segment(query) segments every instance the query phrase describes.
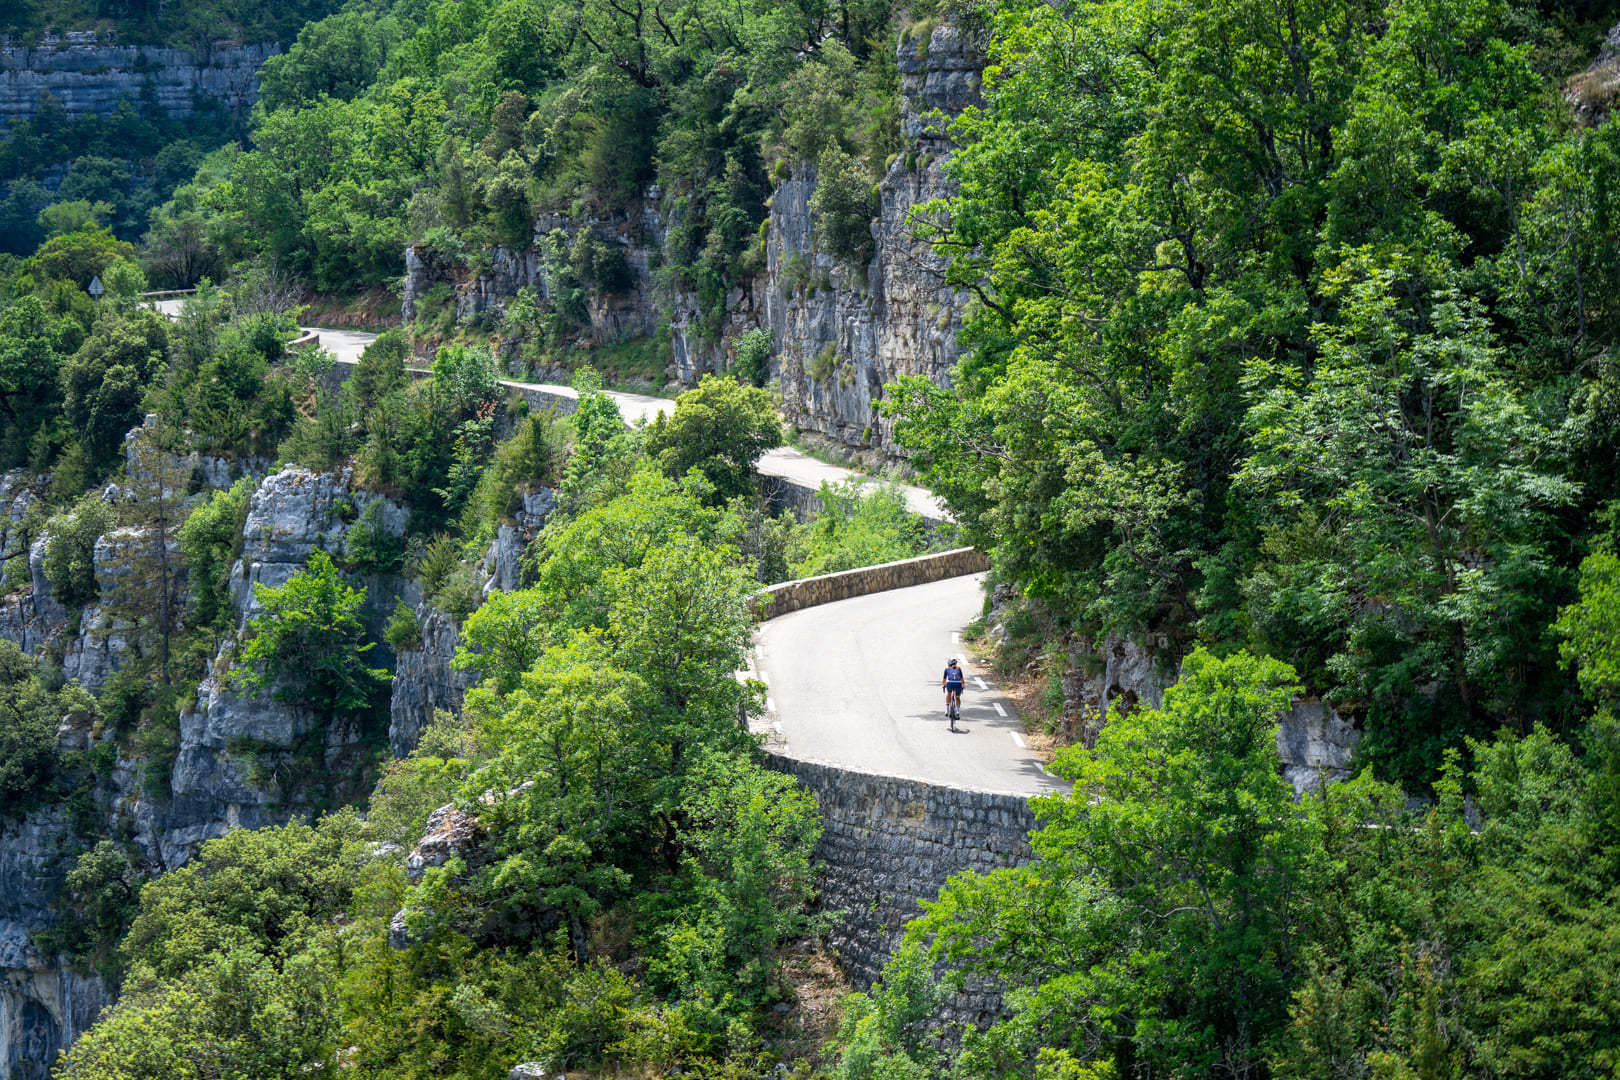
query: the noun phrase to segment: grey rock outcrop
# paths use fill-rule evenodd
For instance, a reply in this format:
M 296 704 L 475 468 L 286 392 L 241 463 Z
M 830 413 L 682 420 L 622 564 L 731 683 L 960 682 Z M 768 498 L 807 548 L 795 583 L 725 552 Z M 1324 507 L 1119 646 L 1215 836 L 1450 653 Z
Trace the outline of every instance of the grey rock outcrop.
M 202 54 L 181 49 L 69 43 L 30 48 L 0 47 L 0 126 L 32 117 L 46 93 L 56 97 L 70 117 L 91 113 L 109 115 L 125 100 L 141 111 L 149 99 L 175 120 L 193 115 L 199 99 L 216 101 L 227 113 L 244 114 L 257 102 L 260 69 L 265 59 L 280 52 L 278 43 L 217 46 Z
M 59 851 L 62 838 L 71 832 L 65 814 L 59 807 L 30 813 L 24 820 L 0 826 L 0 1071 L 16 1080 L 45 1080 L 54 1056 L 90 1026 L 112 998 L 98 976 L 77 973 L 58 957 L 42 955 L 30 941 L 30 933 L 49 926 L 55 917 L 50 909 L 65 870 Z
M 1620 24 L 1616 24 L 1609 32 L 1594 61 L 1587 69 L 1571 77 L 1566 83 L 1564 95 L 1578 122 L 1588 126 L 1597 126 L 1607 121 L 1620 99 Z
M 1317 700 L 1296 701 L 1291 710 L 1278 721 L 1277 748 L 1284 776 L 1294 788 L 1296 795 L 1319 789 L 1323 783 L 1341 781 L 1350 778 L 1353 754 L 1361 734 L 1352 721 L 1338 713 L 1332 706 Z
M 411 754 L 436 711 L 442 709 L 455 713 L 461 708 L 466 691 L 476 684 L 476 673 L 454 669 L 450 664 L 460 643 L 459 629 L 453 619 L 419 599 L 413 606 L 421 638 L 418 648 L 400 650 L 391 694 L 389 738 L 390 748 L 396 759 Z
M 899 454 L 892 442 L 892 423 L 877 414 L 884 384 L 905 375 L 922 375 L 944 384 L 957 357 L 956 335 L 967 299 L 944 284 L 945 263 L 926 242 L 914 238 L 913 207 L 954 192 L 941 167 L 953 146 L 943 131 L 948 121 L 978 99 L 984 60 L 981 44 L 947 23 L 934 29 L 929 39 L 901 45 L 897 56 L 902 82 L 902 129 L 907 149 L 893 160 L 878 187 L 879 212 L 872 226 L 875 254 L 864 268 L 845 267 L 816 249 L 810 202 L 815 190 L 814 168 L 802 163 L 772 196 L 763 320 L 773 333 L 785 414 L 798 428 L 814 431 L 837 443 L 884 457 Z
M 461 641 L 459 628 L 452 618 L 421 598 L 419 589 L 412 585 L 403 598 L 414 613 L 421 643 L 399 651 L 390 704 L 389 745 L 396 758 L 408 757 L 437 710 L 460 711 L 466 691 L 477 684 L 476 673 L 456 669 L 451 665 Z M 515 525 L 503 524 L 478 568 L 485 577 L 483 592 L 486 597 L 494 590 L 511 591 L 522 587 L 522 557 L 556 505 L 556 491 L 543 489 L 521 494 L 521 508 L 514 515 Z
M 571 245 L 582 230 L 588 230 L 597 242 L 619 250 L 628 271 L 628 287 L 617 291 L 589 290 L 586 310 L 588 326 L 583 338 L 593 344 L 606 344 L 655 335 L 662 320 L 663 306 L 655 296 L 653 269 L 664 231 L 655 189 L 625 212 L 581 219 L 553 213 L 540 214 L 535 223 L 534 244 L 523 252 L 498 244 L 490 251 L 486 270 L 470 278 L 427 246 L 417 245 L 407 249 L 401 313 L 407 321 L 413 319 L 435 285 L 452 286 L 457 319 L 502 314 L 520 289 L 533 288 L 542 300 L 555 297 L 559 270 L 566 269 Z M 554 259 L 549 244 L 541 242 L 555 230 L 567 238 Z
M 308 736 L 319 730 L 324 741 L 319 750 L 326 775 L 337 783 L 362 781 L 368 754 L 364 733 L 350 722 L 334 722 L 271 692 L 242 688 L 231 678 L 236 641 L 227 639 L 199 687 L 195 705 L 181 710 L 179 747 L 170 782 L 173 800 L 191 808 L 182 822 L 171 822 L 155 837 L 164 865 L 179 865 L 205 840 L 239 826 L 254 827 L 308 814 L 310 793 L 299 782 L 279 780 L 283 768 Z M 241 629 L 259 610 L 254 585 L 282 586 L 320 549 L 342 558 L 352 526 L 371 502 L 381 502 L 379 525 L 394 536 L 404 534 L 408 512 L 383 496 L 354 490 L 349 470 L 321 473 L 290 467 L 266 477 L 252 495 L 243 532 L 244 548 L 231 574 L 231 595 Z M 364 615 L 375 640 L 371 663 L 383 667 L 389 658 L 385 646 L 377 643 L 382 622 L 399 598 L 404 583 L 397 578 L 368 577 Z
M 164 486 L 166 493 L 184 495 L 209 489 L 227 490 L 240 478 L 262 479 L 271 463 L 266 457 L 239 457 L 203 453 L 195 448 L 183 453 L 167 453 L 163 456 Z M 160 419 L 155 414 L 147 414 L 142 425 L 127 432 L 124 441 L 124 452 L 126 475 L 145 479 L 147 470 L 158 468 L 143 461 L 137 450 L 137 439 L 144 431 L 155 429 Z M 191 441 L 192 433 L 186 432 L 186 440 Z

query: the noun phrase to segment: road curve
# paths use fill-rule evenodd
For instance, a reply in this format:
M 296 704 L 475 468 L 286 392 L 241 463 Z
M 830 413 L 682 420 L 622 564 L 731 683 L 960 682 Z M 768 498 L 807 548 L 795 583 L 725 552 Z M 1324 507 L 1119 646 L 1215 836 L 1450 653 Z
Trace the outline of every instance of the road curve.
M 1041 770 L 1039 761 L 1022 746 L 1022 728 L 1011 705 L 967 659 L 952 638 L 980 610 L 982 574 L 852 599 L 785 615 L 761 626 L 756 653 L 759 672 L 771 682 L 773 720 L 793 755 L 878 772 L 982 790 L 1025 794 L 1067 787 Z M 758 471 L 809 487 L 866 477 L 785 447 L 767 452 L 758 464 Z M 938 672 L 951 654 L 961 657 L 970 677 L 963 699 L 962 734 L 950 735 L 943 714 Z M 319 334 L 321 346 L 343 361 L 355 361 L 377 335 L 355 330 L 300 327 Z M 643 394 L 609 392 L 627 423 L 649 422 L 661 411 L 673 416 L 675 401 Z M 913 512 L 936 518 L 949 518 L 942 502 L 924 489 L 897 484 Z M 502 380 L 502 386 L 535 389 L 561 398 L 578 398 L 573 387 Z M 156 301 L 153 307 L 172 318 L 179 314 L 183 299 Z
M 992 680 L 962 652 L 955 635 L 982 610 L 982 574 L 873 594 L 790 613 L 762 624 L 756 635 L 755 672 L 769 687 L 768 713 L 777 749 L 793 757 L 971 789 L 1024 795 L 1069 789 L 1066 783 L 1042 771 L 1040 761 L 1025 747 L 1020 723 L 1010 701 L 997 690 Z M 960 657 L 968 676 L 957 734 L 949 733 L 939 681 L 946 659 Z
M 797 450 L 785 447 L 766 452 L 756 468 L 763 474 L 785 478 L 814 490 L 824 481 L 836 484 L 852 478 L 870 480 L 858 473 L 821 462 Z M 319 334 L 321 347 L 330 352 L 340 361 L 357 362 L 361 353 L 378 335 L 362 331 L 302 326 L 301 332 Z M 644 394 L 611 391 L 607 393 L 616 403 L 627 424 L 650 423 L 660 411 L 673 416 L 674 400 Z M 921 488 L 897 484 L 913 513 L 938 519 L 949 518 L 942 502 Z M 535 390 L 556 398 L 577 399 L 578 393 L 571 387 L 559 384 L 539 384 L 503 379 L 501 385 L 511 388 Z M 185 301 L 184 297 L 153 301 L 152 307 L 171 318 L 178 316 Z

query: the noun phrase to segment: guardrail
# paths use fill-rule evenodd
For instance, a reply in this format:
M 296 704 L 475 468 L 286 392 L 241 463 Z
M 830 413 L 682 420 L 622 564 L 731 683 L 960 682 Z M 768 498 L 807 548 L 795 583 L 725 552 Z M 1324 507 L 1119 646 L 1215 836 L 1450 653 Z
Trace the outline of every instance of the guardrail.
M 196 294 L 197 290 L 194 286 L 193 288 L 174 290 L 160 290 L 145 292 L 138 294 L 142 300 L 155 300 Z
M 289 350 L 313 347 L 318 347 L 320 342 L 320 334 L 315 331 L 310 331 L 286 343 L 285 348 Z

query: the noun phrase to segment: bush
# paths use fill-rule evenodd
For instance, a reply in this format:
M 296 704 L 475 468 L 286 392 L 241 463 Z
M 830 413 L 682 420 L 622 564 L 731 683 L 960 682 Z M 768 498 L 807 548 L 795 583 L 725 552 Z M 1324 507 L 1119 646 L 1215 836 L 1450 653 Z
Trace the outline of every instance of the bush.
M 93 492 L 82 497 L 72 511 L 52 517 L 47 525 L 48 536 L 44 561 L 44 572 L 56 599 L 69 608 L 80 608 L 99 599 L 99 587 L 94 570 L 94 546 L 97 539 L 112 527 L 112 513 L 97 493 Z
M 700 470 L 715 489 L 714 500 L 720 502 L 753 492 L 757 459 L 767 450 L 782 445 L 782 431 L 769 396 L 763 389 L 743 386 L 734 380 L 707 374 L 696 388 L 679 396 L 672 419 L 660 415 L 648 431 L 646 451 L 671 478 L 681 478 L 694 469 Z
M 769 329 L 761 327 L 749 331 L 739 339 L 737 347 L 737 368 L 739 373 L 757 387 L 765 384 L 769 377 L 769 364 L 773 348 L 773 335 Z
M 229 572 L 239 552 L 250 495 L 256 484 L 251 478 L 241 478 L 227 491 L 216 491 L 192 511 L 178 532 L 178 541 L 183 559 L 188 569 L 188 578 L 195 605 L 191 623 L 221 631 L 235 616 L 229 589 Z
M 478 523 L 494 524 L 516 512 L 521 505 L 519 490 L 531 484 L 554 486 L 557 481 L 557 463 L 560 458 L 560 433 L 549 414 L 527 416 L 518 425 L 512 437 L 499 445 L 469 500 L 469 507 Z
M 838 260 L 853 264 L 863 264 L 871 258 L 872 240 L 870 225 L 873 213 L 870 181 L 866 178 L 855 159 L 834 145 L 821 152 L 817 164 L 817 185 L 809 203 L 823 249 Z
M 379 694 L 389 677 L 385 670 L 367 668 L 362 660 L 372 645 L 360 643 L 365 631 L 359 617 L 365 590 L 347 586 L 329 555 L 317 549 L 306 566 L 278 588 L 255 583 L 254 593 L 259 612 L 249 623 L 250 637 L 242 652 L 235 678 L 238 685 L 259 690 L 275 687 L 277 699 L 306 706 L 323 716 L 368 714 L 377 708 Z
M 404 546 L 402 538 L 389 532 L 382 518 L 383 504 L 381 499 L 371 499 L 348 531 L 346 541 L 346 553 L 352 567 L 358 571 L 382 574 L 398 573 L 403 563 Z
M 33 806 L 53 782 L 57 768 L 56 729 L 60 718 L 53 697 L 40 683 L 34 662 L 13 642 L 0 638 L 0 815 L 18 816 Z
M 328 816 L 315 827 L 300 823 L 258 830 L 239 829 L 204 844 L 193 861 L 147 885 L 140 896 L 140 911 L 125 942 L 132 960 L 160 977 L 176 977 L 229 949 L 245 947 L 267 954 L 310 933 L 314 921 L 343 911 L 359 879 L 359 821 L 352 811 Z
M 423 641 L 420 626 L 414 611 L 403 602 L 398 601 L 384 630 L 384 638 L 393 649 L 401 651 L 419 648 Z
M 807 524 L 791 542 L 788 557 L 794 578 L 808 577 L 916 557 L 929 548 L 922 520 L 908 510 L 903 494 L 895 487 L 873 487 L 855 479 L 837 485 L 823 484 L 818 494 L 823 508 L 816 518 Z

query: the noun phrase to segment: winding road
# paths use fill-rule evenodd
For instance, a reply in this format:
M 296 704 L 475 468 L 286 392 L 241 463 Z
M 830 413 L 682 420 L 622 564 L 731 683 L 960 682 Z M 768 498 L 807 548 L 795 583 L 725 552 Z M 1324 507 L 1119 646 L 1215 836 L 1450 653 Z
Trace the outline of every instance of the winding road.
M 986 791 L 1027 794 L 1068 787 L 1042 770 L 1040 761 L 1028 750 L 1013 706 L 960 649 L 959 631 L 981 611 L 982 574 L 854 598 L 781 616 L 759 627 L 755 655 L 756 674 L 771 688 L 767 722 L 775 746 L 798 757 L 879 773 Z M 759 472 L 811 487 L 866 477 L 785 447 L 767 452 L 758 464 Z M 950 732 L 943 713 L 940 672 L 949 656 L 959 656 L 969 676 L 956 735 Z M 300 327 L 320 336 L 320 345 L 341 361 L 355 361 L 377 335 L 356 330 Z M 610 391 L 627 423 L 648 422 L 660 411 L 673 415 L 675 402 L 667 398 Z M 941 501 L 922 488 L 898 484 L 913 512 L 937 518 L 949 517 Z M 572 387 L 502 380 L 502 386 L 538 390 L 555 397 L 578 397 Z M 178 315 L 183 299 L 155 301 L 154 307 L 170 317 Z
M 981 613 L 983 574 L 862 596 L 790 613 L 763 623 L 757 631 L 754 674 L 768 685 L 768 721 L 773 748 L 797 758 L 970 789 L 1025 795 L 1067 789 L 1069 785 L 1044 771 L 1038 758 L 1029 750 L 1013 705 L 960 646 L 960 629 Z M 958 657 L 967 675 L 957 733 L 952 733 L 943 711 L 942 670 L 950 657 Z

